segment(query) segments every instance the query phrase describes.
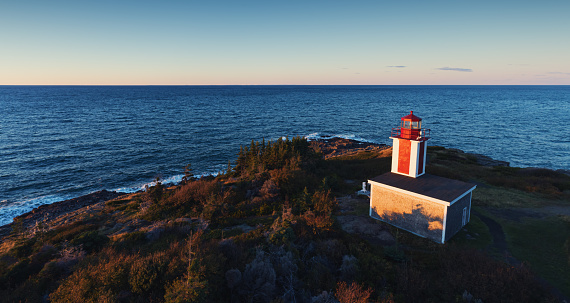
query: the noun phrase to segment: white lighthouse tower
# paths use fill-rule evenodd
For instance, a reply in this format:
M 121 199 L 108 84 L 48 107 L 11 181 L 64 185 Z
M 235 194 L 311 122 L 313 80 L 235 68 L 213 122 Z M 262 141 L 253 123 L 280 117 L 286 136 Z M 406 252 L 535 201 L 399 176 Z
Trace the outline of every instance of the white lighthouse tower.
M 412 110 L 409 115 L 402 117 L 400 127 L 392 129 L 391 139 L 393 140 L 393 148 L 391 172 L 415 178 L 425 174 L 425 170 L 427 143 L 429 138 L 430 130 L 421 128 L 422 119 L 414 115 Z

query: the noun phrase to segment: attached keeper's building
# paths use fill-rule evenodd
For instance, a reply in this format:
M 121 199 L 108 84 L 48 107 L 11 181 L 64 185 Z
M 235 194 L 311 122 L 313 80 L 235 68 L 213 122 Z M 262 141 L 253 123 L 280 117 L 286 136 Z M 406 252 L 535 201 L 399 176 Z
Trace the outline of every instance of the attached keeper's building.
M 444 243 L 460 230 L 470 219 L 472 192 L 477 186 L 464 182 L 431 175 L 425 173 L 427 141 L 430 137 L 430 130 L 422 128 L 421 119 L 412 113 L 401 118 L 401 126 L 392 130 L 393 150 L 391 172 L 375 177 L 367 181 L 371 185 L 370 194 L 370 216 L 420 236 L 425 237 L 440 243 Z

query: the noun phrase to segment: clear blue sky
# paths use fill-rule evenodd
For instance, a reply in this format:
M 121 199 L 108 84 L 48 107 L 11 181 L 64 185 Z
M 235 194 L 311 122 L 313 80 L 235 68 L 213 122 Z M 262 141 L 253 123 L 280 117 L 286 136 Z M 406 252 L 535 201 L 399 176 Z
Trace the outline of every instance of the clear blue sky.
M 269 1 L 118 1 L 51 1 L 3 0 L 0 7 L 0 85 L 19 84 L 179 84 L 183 85 L 220 84 L 564 84 L 570 84 L 570 0 L 514 1 L 395 1 Z

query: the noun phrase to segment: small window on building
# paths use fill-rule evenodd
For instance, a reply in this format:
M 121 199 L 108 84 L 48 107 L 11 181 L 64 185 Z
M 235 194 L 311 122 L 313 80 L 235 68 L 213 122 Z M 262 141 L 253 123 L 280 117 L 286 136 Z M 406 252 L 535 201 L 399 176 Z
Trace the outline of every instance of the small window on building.
M 410 128 L 410 122 L 412 121 L 404 121 L 404 128 Z
M 414 129 L 418 129 L 419 127 L 418 126 L 419 122 L 418 121 L 414 121 L 413 123 L 412 121 L 412 128 Z

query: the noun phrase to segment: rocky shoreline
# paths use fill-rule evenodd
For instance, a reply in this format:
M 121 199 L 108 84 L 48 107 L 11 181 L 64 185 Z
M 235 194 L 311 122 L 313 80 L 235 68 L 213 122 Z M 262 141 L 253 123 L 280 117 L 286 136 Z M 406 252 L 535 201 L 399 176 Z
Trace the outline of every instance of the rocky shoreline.
M 365 151 L 372 151 L 377 152 L 391 150 L 391 146 L 384 144 L 365 142 L 355 140 L 336 137 L 330 137 L 326 138 L 311 141 L 311 145 L 322 152 L 325 159 L 335 158 L 336 157 L 353 155 Z M 461 154 L 470 155 L 474 157 L 479 165 L 486 166 L 510 166 L 510 163 L 506 161 L 496 160 L 482 154 L 466 153 L 459 149 L 448 148 L 450 149 L 447 149 Z
M 50 204 L 43 205 L 27 213 L 21 215 L 14 218 L 14 222 L 21 223 L 23 229 L 28 229 L 35 226 L 36 222 L 49 222 L 60 216 L 82 208 L 88 206 L 117 198 L 126 194 L 106 190 L 102 190 L 86 195 L 71 199 Z M 392 147 L 384 144 L 365 142 L 355 140 L 336 137 L 329 137 L 311 141 L 311 146 L 321 152 L 326 160 L 337 157 L 354 155 L 363 152 L 384 152 L 388 157 Z M 484 166 L 509 166 L 509 162 L 491 159 L 490 157 L 478 154 L 469 154 L 474 156 L 477 160 L 477 163 Z M 11 223 L 0 227 L 0 239 L 10 234 L 13 228 L 15 223 Z M 459 153 L 464 154 L 468 154 L 458 149 L 449 149 Z
M 14 222 L 0 227 L 0 239 L 10 234 L 15 224 L 22 224 L 22 228 L 27 229 L 34 226 L 38 222 L 45 222 L 50 221 L 62 215 L 79 209 L 87 206 L 117 198 L 126 194 L 112 191 L 103 190 L 75 198 L 40 206 L 30 211 L 14 218 Z
M 373 151 L 378 152 L 384 150 L 390 149 L 391 147 L 384 144 L 379 144 L 375 143 L 365 142 L 355 140 L 336 137 L 327 137 L 311 141 L 311 146 L 316 149 L 322 152 L 325 159 L 343 156 L 353 155 L 365 151 Z

